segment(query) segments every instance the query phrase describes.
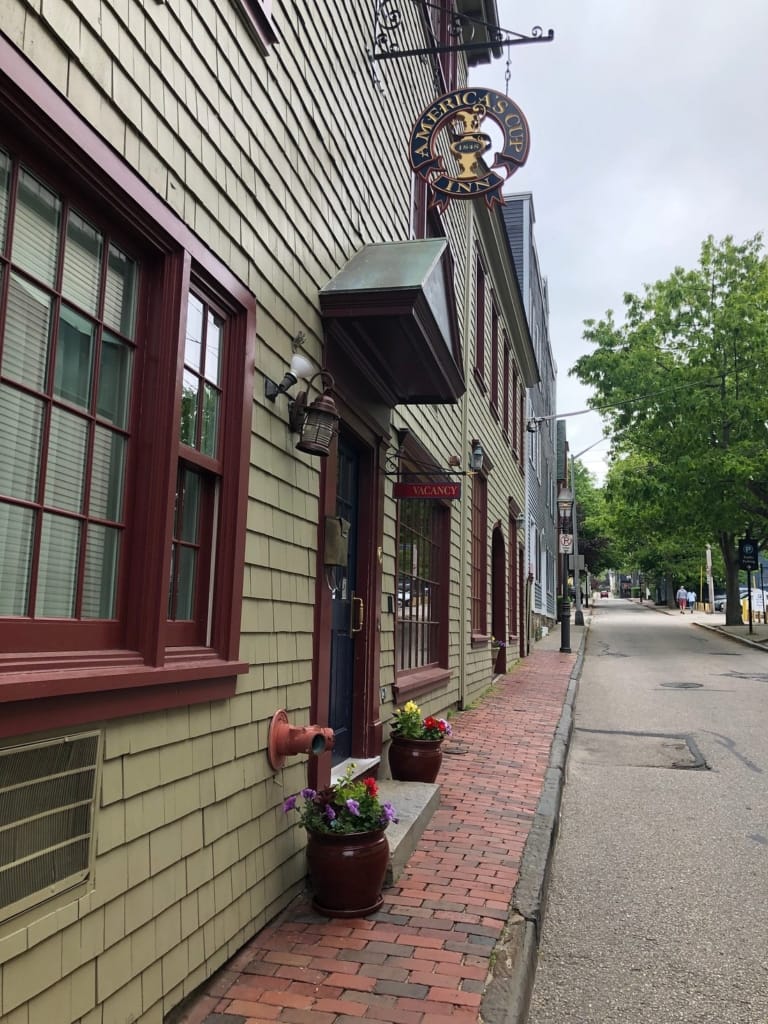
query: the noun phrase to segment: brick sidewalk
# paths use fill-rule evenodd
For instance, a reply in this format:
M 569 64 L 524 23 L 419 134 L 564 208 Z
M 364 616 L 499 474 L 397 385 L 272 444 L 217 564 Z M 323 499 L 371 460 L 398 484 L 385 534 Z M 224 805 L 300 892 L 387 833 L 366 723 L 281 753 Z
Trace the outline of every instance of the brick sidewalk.
M 338 921 L 316 915 L 304 899 L 294 902 L 282 916 L 259 933 L 205 985 L 181 1017 L 173 1017 L 180 1024 L 351 1024 L 371 1020 L 393 1024 L 476 1024 L 494 947 L 506 923 L 527 837 L 532 824 L 576 655 L 561 654 L 548 644 L 517 665 L 477 707 L 453 717 L 454 737 L 446 747 L 440 774 L 440 805 L 396 885 L 385 890 L 383 908 L 370 918 Z

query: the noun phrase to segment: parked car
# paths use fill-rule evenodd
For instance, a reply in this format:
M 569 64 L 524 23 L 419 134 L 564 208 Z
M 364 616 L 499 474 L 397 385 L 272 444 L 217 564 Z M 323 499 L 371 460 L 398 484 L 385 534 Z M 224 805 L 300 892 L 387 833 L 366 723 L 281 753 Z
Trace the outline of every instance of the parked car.
M 600 597 L 603 598 L 608 598 L 610 595 L 610 591 L 607 589 L 602 589 L 600 592 Z
M 714 611 L 726 611 L 726 594 L 722 593 L 717 593 L 714 599 Z M 739 602 L 747 600 L 748 595 L 748 589 L 746 585 L 739 585 Z M 757 605 L 757 600 L 756 596 L 760 591 L 760 587 L 752 586 L 753 603 Z M 768 605 L 768 588 L 764 588 L 763 593 L 765 596 L 765 604 Z

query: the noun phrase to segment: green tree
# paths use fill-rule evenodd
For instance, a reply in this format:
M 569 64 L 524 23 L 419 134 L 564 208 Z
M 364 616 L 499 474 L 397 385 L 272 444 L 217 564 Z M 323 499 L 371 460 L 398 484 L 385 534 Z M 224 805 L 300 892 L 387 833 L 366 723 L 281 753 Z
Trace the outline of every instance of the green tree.
M 608 527 L 603 488 L 597 486 L 591 472 L 578 460 L 574 460 L 573 466 L 575 501 L 578 533 L 579 553 L 584 556 L 586 569 L 594 576 L 601 576 L 607 569 L 616 566 L 616 547 L 612 532 Z
M 697 558 L 707 541 L 715 541 L 722 555 L 725 571 L 729 622 L 738 622 L 738 539 L 751 527 L 760 544 L 768 532 L 768 339 L 768 268 L 760 234 L 738 245 L 729 237 L 718 243 L 711 236 L 702 245 L 698 265 L 689 271 L 679 267 L 666 279 L 624 296 L 624 321 L 619 325 L 609 309 L 602 321 L 586 320 L 584 336 L 595 348 L 578 360 L 570 372 L 594 389 L 592 404 L 602 410 L 611 431 L 615 465 L 609 477 L 609 490 L 626 513 L 622 531 L 629 545 L 642 543 L 645 558 L 653 556 L 672 576 L 690 571 L 684 559 Z

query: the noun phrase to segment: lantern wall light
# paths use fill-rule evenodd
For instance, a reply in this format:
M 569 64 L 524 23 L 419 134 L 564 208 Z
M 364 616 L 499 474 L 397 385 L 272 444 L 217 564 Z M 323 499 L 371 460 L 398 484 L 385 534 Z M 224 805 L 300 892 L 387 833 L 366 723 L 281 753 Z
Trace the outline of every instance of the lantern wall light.
M 279 395 L 287 392 L 300 381 L 305 382 L 307 386 L 289 401 L 288 414 L 290 431 L 300 435 L 296 446 L 297 450 L 323 457 L 328 455 L 333 438 L 338 431 L 340 416 L 331 393 L 335 385 L 333 376 L 325 370 L 318 370 L 311 360 L 299 350 L 301 343 L 297 337 L 290 366 L 279 384 L 269 378 L 265 378 L 265 398 L 273 403 Z M 310 389 L 317 378 L 321 381 L 323 392 L 309 404 L 308 399 Z
M 485 452 L 481 443 L 479 440 L 473 440 L 470 454 L 469 465 L 469 469 L 471 473 L 479 473 L 483 468 L 485 457 Z
M 334 436 L 338 431 L 340 416 L 331 393 L 335 385 L 333 376 L 328 371 L 319 371 L 309 379 L 305 390 L 299 393 L 289 406 L 289 423 L 291 431 L 300 435 L 299 440 L 296 445 L 297 450 L 320 456 L 327 456 Z M 323 392 L 308 405 L 308 394 L 311 386 L 318 377 L 322 380 Z

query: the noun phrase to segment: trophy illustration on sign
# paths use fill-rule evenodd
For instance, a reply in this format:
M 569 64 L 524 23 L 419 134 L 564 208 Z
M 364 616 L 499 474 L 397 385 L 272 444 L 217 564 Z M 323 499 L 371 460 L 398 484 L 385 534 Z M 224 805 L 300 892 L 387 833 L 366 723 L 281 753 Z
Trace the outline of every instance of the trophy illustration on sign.
M 483 105 L 479 104 L 468 110 L 459 111 L 452 125 L 455 137 L 448 146 L 459 164 L 458 179 L 476 179 L 482 176 L 483 171 L 487 174 L 488 170 L 479 163 L 480 158 L 492 145 L 491 137 L 479 130 L 487 112 Z

